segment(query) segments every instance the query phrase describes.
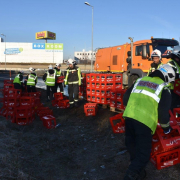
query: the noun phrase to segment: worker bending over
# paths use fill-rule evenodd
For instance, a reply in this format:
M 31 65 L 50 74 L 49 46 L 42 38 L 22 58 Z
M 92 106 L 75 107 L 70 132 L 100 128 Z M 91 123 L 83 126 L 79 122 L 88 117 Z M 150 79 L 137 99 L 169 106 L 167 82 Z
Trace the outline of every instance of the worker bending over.
M 58 86 L 60 88 L 60 92 L 63 93 L 64 93 L 63 88 L 63 83 L 58 81 L 60 80 L 58 78 L 63 76 L 63 75 L 60 68 L 61 66 L 61 64 L 56 64 L 55 69 L 54 67 L 55 70 L 57 79 L 55 85 L 55 92 L 57 92 Z
M 175 80 L 176 79 L 180 79 L 180 46 L 176 46 L 176 48 L 175 46 L 171 54 L 167 56 L 167 58 L 171 58 L 170 59 L 167 64 L 171 66 L 174 70 L 176 74 Z M 171 110 L 173 110 L 173 108 L 177 108 L 180 104 L 180 99 L 179 95 L 175 94 L 174 91 L 174 83 L 170 83 L 170 85 L 169 83 L 170 87 L 172 98 Z
M 170 133 L 171 129 L 169 122 L 169 111 L 171 104 L 171 96 L 170 91 L 168 87 L 168 83 L 174 82 L 175 78 L 175 73 L 172 67 L 166 64 L 155 70 L 155 71 L 149 75 L 150 77 L 145 76 L 145 77 L 137 79 L 134 85 L 129 88 L 124 95 L 123 102 L 126 107 L 123 116 L 125 120 L 125 143 L 130 154 L 130 160 L 131 162 L 125 175 L 124 180 L 139 180 L 143 179 L 146 175 L 145 168 L 150 158 L 151 149 L 152 143 L 152 135 L 155 133 L 158 121 L 163 129 L 165 134 Z
M 27 87 L 27 91 L 30 92 L 36 92 L 36 87 L 35 87 L 37 83 L 37 76 L 35 72 L 35 69 L 31 67 L 28 69 L 30 70 L 30 74 L 26 76 L 25 80 Z
M 147 75 L 148 76 L 162 65 L 161 58 L 161 52 L 159 50 L 155 49 L 151 54 L 151 60 L 153 60 L 153 63 L 151 63 L 151 66 Z
M 15 77 L 13 82 L 14 86 L 15 89 L 19 89 L 23 91 L 23 73 L 24 73 L 21 69 Z
M 47 101 L 50 101 L 50 89 L 52 92 L 54 97 L 55 89 L 56 75 L 56 73 L 52 66 L 53 65 L 49 65 L 48 70 L 43 76 L 43 81 L 45 82 L 47 89 Z
M 81 84 L 81 72 L 80 68 L 76 66 L 76 61 L 72 59 L 69 59 L 67 62 L 67 64 L 70 66 L 66 69 L 65 76 L 64 82 L 65 80 L 65 85 L 68 85 L 68 89 L 69 99 L 70 108 L 75 107 L 73 106 L 78 107 L 78 101 L 79 91 L 79 87 Z M 74 94 L 74 99 L 73 97 Z

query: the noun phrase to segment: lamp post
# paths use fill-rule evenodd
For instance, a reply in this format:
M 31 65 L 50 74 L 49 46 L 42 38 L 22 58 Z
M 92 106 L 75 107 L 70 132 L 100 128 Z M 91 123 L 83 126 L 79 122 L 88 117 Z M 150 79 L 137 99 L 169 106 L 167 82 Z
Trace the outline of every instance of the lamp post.
M 1 35 L 5 37 L 5 71 L 6 69 L 6 35 L 5 35 L 1 33 Z
M 91 7 L 92 7 L 92 50 L 91 63 L 91 73 L 93 69 L 93 13 L 94 7 L 87 2 L 85 2 L 85 4 Z

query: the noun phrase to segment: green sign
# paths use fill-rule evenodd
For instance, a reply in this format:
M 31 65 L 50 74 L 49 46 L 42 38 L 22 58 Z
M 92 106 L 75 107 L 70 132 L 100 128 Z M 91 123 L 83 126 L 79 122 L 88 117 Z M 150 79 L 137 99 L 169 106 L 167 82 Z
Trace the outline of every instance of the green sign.
M 63 50 L 63 44 L 57 43 L 45 43 L 45 49 L 50 50 Z

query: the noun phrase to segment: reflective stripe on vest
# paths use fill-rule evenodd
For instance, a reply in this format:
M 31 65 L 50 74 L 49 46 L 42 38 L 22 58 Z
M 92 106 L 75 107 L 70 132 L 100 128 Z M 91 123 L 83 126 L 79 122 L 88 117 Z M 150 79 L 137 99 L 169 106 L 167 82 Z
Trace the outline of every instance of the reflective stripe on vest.
M 158 105 L 160 101 L 162 92 L 165 87 L 166 87 L 167 83 L 164 83 L 164 81 L 157 77 L 148 77 L 146 76 L 137 80 L 131 93 L 128 102 L 127 106 L 124 112 L 123 117 L 127 118 L 126 117 L 134 119 L 144 124 L 149 127 L 152 131 L 153 135 L 155 131 L 157 126 L 158 118 Z
M 35 81 L 37 77 L 38 76 L 35 76 L 31 74 L 29 75 L 28 76 L 27 85 L 35 85 Z
M 49 72 L 47 72 L 47 76 L 45 84 L 49 86 L 54 86 L 55 84 L 55 76 L 56 76 L 54 72 L 53 76 L 50 76 Z
M 167 83 L 164 83 L 160 84 L 155 92 L 156 93 L 152 93 L 146 90 L 136 89 L 136 87 L 137 87 L 139 83 L 142 78 L 138 79 L 138 80 L 134 86 L 134 87 L 131 93 L 141 93 L 148 96 L 152 98 L 156 101 L 157 101 L 158 104 L 160 100 L 160 98 L 158 97 L 165 85 L 166 87 Z

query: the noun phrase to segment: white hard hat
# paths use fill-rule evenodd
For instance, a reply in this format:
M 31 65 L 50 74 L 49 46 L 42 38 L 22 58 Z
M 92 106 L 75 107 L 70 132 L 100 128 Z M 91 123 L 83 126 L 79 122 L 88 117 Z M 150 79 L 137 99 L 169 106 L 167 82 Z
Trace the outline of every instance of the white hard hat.
M 159 71 L 163 74 L 165 81 L 165 82 L 169 83 L 175 81 L 175 72 L 173 68 L 169 65 L 167 64 L 163 64 L 165 65 L 161 65 L 158 70 L 157 68 L 157 71 Z
M 61 67 L 61 64 L 58 63 L 54 66 L 57 67 Z
M 22 70 L 18 70 L 20 71 L 18 72 L 23 74 L 25 72 Z
M 175 46 L 173 49 L 172 54 L 173 54 L 179 58 L 180 60 L 180 46 Z
M 31 71 L 35 71 L 35 69 L 31 67 L 28 69 Z
M 50 65 L 49 64 L 48 69 L 53 69 L 53 67 L 54 66 Z
M 68 59 L 67 64 L 70 65 L 70 64 L 75 65 L 76 63 L 76 61 L 72 59 Z
M 161 60 L 161 51 L 158 50 L 158 49 L 154 49 L 156 50 L 152 51 L 151 55 L 151 59 L 154 57 L 159 57 Z

